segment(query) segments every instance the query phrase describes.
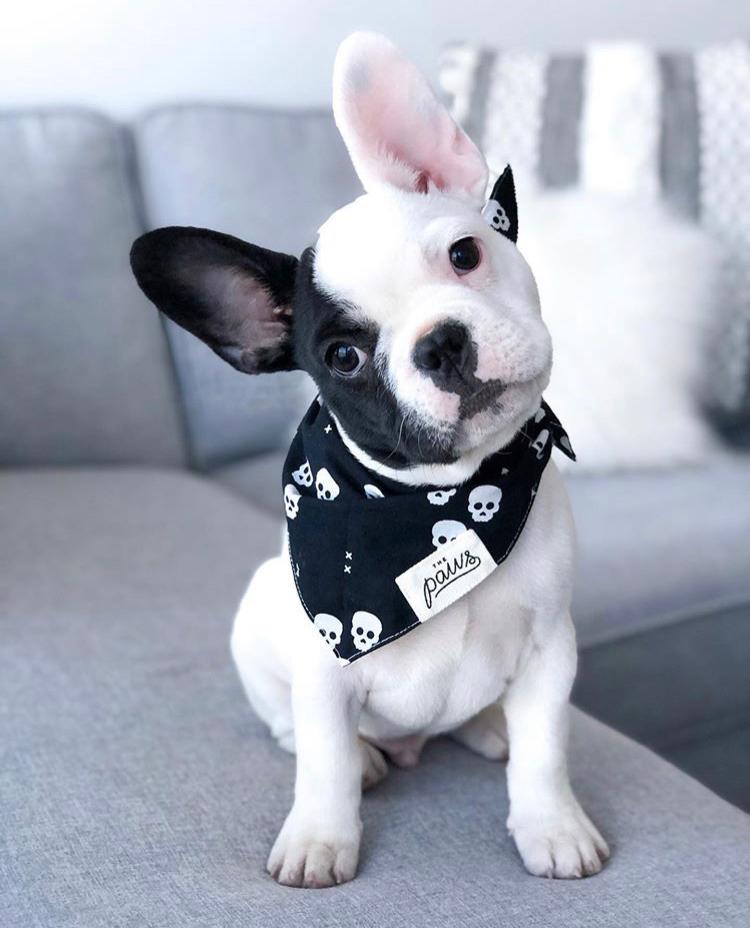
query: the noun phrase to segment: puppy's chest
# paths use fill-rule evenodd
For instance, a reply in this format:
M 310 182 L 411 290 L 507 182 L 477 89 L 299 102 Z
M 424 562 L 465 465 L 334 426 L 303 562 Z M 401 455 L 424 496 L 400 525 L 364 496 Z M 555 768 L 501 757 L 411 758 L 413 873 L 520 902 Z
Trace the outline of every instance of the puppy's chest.
M 383 737 L 396 736 L 409 732 L 437 733 L 455 727 L 501 696 L 522 658 L 529 632 L 529 612 L 513 602 L 494 603 L 486 597 L 474 594 L 466 597 L 443 613 L 361 662 L 362 683 L 367 693 L 363 713 L 363 727 L 369 733 Z

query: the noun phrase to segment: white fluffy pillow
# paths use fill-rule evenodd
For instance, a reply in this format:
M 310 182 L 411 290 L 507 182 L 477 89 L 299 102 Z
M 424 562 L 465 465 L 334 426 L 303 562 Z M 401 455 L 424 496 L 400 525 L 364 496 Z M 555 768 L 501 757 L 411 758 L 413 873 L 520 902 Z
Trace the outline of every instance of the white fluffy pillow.
M 706 370 L 710 334 L 720 311 L 722 256 L 710 238 L 694 226 L 677 219 L 658 206 L 575 192 L 525 197 L 521 208 L 519 247 L 531 265 L 539 285 L 543 315 L 551 333 L 555 352 L 551 383 L 545 395 L 569 433 L 581 468 L 591 470 L 665 466 L 699 461 L 718 445 L 701 413 L 697 394 Z

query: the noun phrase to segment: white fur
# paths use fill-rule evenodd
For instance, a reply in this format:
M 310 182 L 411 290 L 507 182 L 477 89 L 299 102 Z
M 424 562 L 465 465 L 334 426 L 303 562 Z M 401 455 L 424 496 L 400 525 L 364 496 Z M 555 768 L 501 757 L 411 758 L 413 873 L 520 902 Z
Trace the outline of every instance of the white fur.
M 717 446 L 699 406 L 700 380 L 715 319 L 720 317 L 721 254 L 705 233 L 673 217 L 660 207 L 592 194 L 566 193 L 532 197 L 523 202 L 520 248 L 535 270 L 547 325 L 555 346 L 555 369 L 545 396 L 564 422 L 578 457 L 577 470 L 665 466 L 700 461 Z
M 578 877 L 599 871 L 609 850 L 571 792 L 566 765 L 567 705 L 576 665 L 574 633 L 569 611 L 573 571 L 573 527 L 565 490 L 553 464 L 544 472 L 527 525 L 508 558 L 483 583 L 435 618 L 344 668 L 321 637 L 339 634 L 342 617 L 318 615 L 313 626 L 300 603 L 287 551 L 260 567 L 250 585 L 235 620 L 231 648 L 248 697 L 282 747 L 298 755 L 294 803 L 272 849 L 267 870 L 284 885 L 323 886 L 352 879 L 357 865 L 361 828 L 359 809 L 362 787 L 375 784 L 385 773 L 382 751 L 402 766 L 414 766 L 425 739 L 446 733 L 487 757 L 504 758 L 510 741 L 508 824 L 528 871 L 544 876 Z M 377 354 L 403 407 L 437 429 L 455 421 L 455 403 L 417 380 L 408 360 L 415 339 L 446 315 L 466 321 L 480 346 L 480 367 L 487 377 L 505 376 L 511 383 L 502 410 L 486 411 L 462 426 L 463 453 L 455 464 L 420 466 L 398 473 L 371 460 L 342 432 L 349 449 L 375 472 L 411 483 L 454 487 L 474 472 L 485 455 L 508 442 L 537 407 L 550 370 L 549 338 L 540 318 L 537 292 L 530 270 L 514 247 L 482 222 L 472 189 L 473 172 L 453 162 L 454 153 L 473 155 L 464 142 L 445 146 L 446 122 L 423 93 L 424 82 L 384 39 L 358 36 L 346 42 L 336 66 L 337 117 L 356 165 L 372 192 L 335 214 L 320 230 L 316 270 L 319 281 L 338 297 L 350 300 L 382 329 Z M 433 166 L 438 177 L 459 179 L 465 188 L 414 193 L 400 188 L 425 169 L 421 163 L 394 167 L 392 153 L 372 145 L 385 130 L 380 114 L 357 117 L 357 92 L 374 86 L 393 123 L 403 132 L 404 151 L 431 151 L 424 125 L 434 125 L 443 162 Z M 459 283 L 444 264 L 447 247 L 458 233 L 477 235 L 485 252 L 484 267 Z M 381 629 L 378 616 L 358 612 L 352 620 L 372 636 L 359 638 L 359 647 L 368 650 Z M 483 487 L 482 498 L 498 498 L 497 487 Z M 421 135 L 410 148 L 411 126 Z

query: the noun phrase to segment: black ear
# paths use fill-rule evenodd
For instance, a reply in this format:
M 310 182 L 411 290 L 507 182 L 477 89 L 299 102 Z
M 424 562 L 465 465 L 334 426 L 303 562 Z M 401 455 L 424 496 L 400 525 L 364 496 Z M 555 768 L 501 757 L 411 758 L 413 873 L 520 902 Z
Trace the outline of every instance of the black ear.
M 291 340 L 291 309 L 297 263 L 297 258 L 251 245 L 229 235 L 191 227 L 167 227 L 147 233 L 136 240 L 130 252 L 131 267 L 139 285 L 149 299 L 172 320 L 204 341 L 222 358 L 244 373 L 260 373 L 295 369 Z
M 488 223 L 497 231 L 514 242 L 518 239 L 518 219 L 515 187 L 511 168 L 508 164 L 495 183 L 490 197 L 483 209 L 482 213 Z

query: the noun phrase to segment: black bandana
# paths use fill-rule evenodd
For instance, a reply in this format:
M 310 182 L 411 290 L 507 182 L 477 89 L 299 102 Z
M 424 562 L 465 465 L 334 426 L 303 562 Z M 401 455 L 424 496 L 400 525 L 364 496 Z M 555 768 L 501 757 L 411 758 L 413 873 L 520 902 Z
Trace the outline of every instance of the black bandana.
M 405 485 L 370 471 L 348 451 L 329 412 L 316 400 L 307 412 L 292 443 L 283 470 L 284 499 L 289 533 L 289 552 L 298 595 L 310 619 L 342 663 L 348 663 L 392 641 L 453 603 L 488 576 L 509 554 L 526 522 L 553 445 L 575 460 L 566 432 L 545 402 L 507 447 L 485 459 L 470 480 L 453 488 Z

